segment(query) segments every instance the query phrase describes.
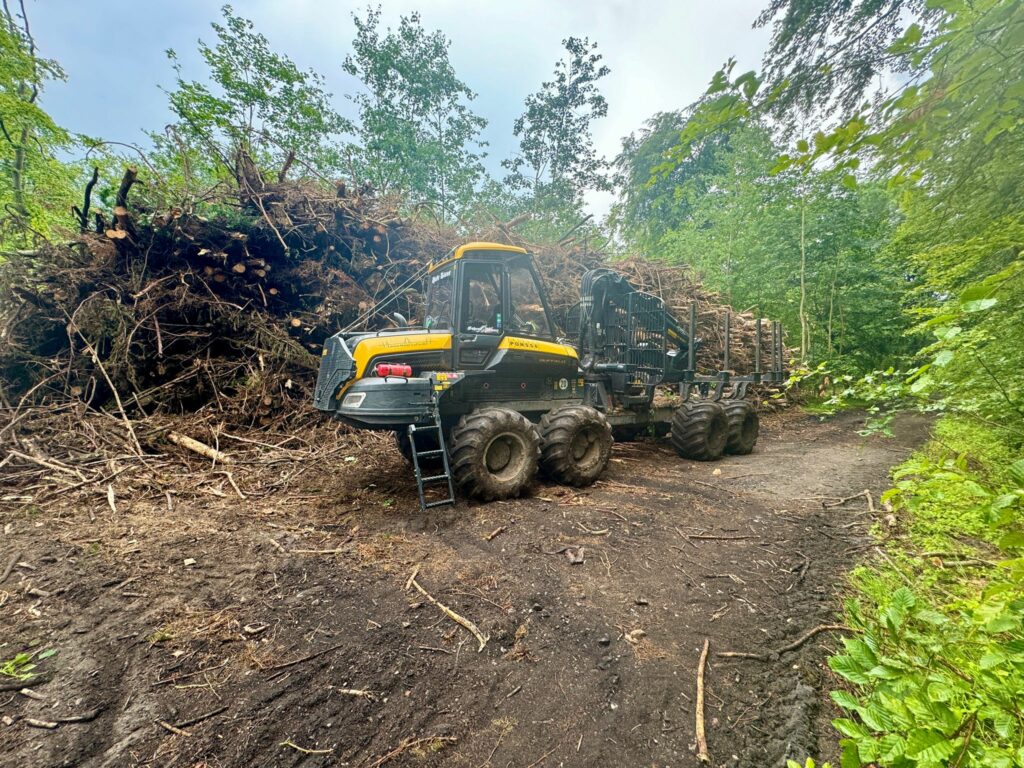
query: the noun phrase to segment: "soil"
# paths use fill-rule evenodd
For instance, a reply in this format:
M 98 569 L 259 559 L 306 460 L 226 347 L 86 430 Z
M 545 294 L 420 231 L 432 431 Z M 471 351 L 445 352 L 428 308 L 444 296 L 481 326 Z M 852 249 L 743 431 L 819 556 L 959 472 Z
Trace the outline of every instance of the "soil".
M 15 555 L 17 564 L 0 588 L 0 662 L 28 649 L 57 651 L 39 663 L 29 697 L 0 676 L 0 766 L 381 766 L 697 766 L 694 744 L 696 673 L 701 647 L 708 638 L 706 725 L 712 766 L 768 767 L 809 756 L 835 756 L 827 691 L 835 683 L 824 661 L 840 635 L 824 632 L 798 649 L 767 661 L 718 658 L 719 651 L 763 651 L 784 646 L 819 624 L 835 622 L 845 575 L 871 545 L 865 496 L 826 509 L 821 502 L 886 488 L 887 470 L 925 437 L 929 424 L 911 416 L 895 422 L 896 439 L 858 436 L 863 419 L 850 414 L 826 423 L 793 411 L 765 418 L 755 453 L 709 464 L 680 460 L 664 441 L 618 443 L 604 478 L 582 491 L 539 482 L 528 499 L 418 511 L 411 471 L 385 439 L 313 462 L 280 450 L 258 470 L 239 461 L 226 475 L 178 462 L 180 494 L 114 489 L 113 494 L 65 495 L 46 505 L 6 503 L 0 572 Z M 485 647 L 409 583 L 416 567 L 416 584 L 489 637 Z

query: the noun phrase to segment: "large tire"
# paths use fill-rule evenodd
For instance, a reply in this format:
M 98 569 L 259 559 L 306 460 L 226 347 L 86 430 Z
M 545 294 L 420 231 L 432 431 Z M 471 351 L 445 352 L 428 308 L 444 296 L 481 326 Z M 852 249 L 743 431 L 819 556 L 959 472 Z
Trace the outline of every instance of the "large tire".
M 540 453 L 540 438 L 535 426 L 521 414 L 508 409 L 490 408 L 476 411 L 461 418 L 451 433 L 450 456 L 454 480 L 461 492 L 472 498 L 484 501 L 511 498 L 521 495 L 536 477 Z
M 725 449 L 726 453 L 737 455 L 746 455 L 752 452 L 757 441 L 759 430 L 759 418 L 754 408 L 746 400 L 731 400 L 724 403 L 724 408 L 729 424 L 729 436 Z
M 670 440 L 681 457 L 702 461 L 712 461 L 720 458 L 728 441 L 729 433 L 729 424 L 725 411 L 721 405 L 712 401 L 686 402 L 673 413 Z
M 589 406 L 572 405 L 545 414 L 540 423 L 541 445 L 541 467 L 546 475 L 558 482 L 578 487 L 588 486 L 595 482 L 604 470 L 610 457 L 613 442 L 612 429 L 604 415 Z

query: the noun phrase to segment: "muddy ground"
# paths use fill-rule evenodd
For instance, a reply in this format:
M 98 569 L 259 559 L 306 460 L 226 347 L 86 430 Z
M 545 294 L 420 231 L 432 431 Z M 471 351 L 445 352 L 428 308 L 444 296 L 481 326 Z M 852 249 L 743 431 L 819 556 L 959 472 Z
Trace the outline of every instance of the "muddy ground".
M 885 488 L 887 469 L 923 438 L 927 424 L 913 419 L 897 423 L 896 439 L 858 436 L 861 419 L 849 415 L 827 423 L 793 412 L 765 418 L 756 453 L 709 464 L 681 460 L 660 442 L 618 444 L 605 479 L 583 492 L 541 483 L 529 499 L 418 512 L 410 473 L 394 449 L 339 451 L 313 467 L 286 453 L 266 468 L 283 479 L 255 494 L 244 464 L 191 494 L 96 495 L 4 506 L 0 570 L 17 554 L 16 565 L 0 589 L 0 662 L 28 649 L 57 651 L 39 663 L 29 697 L 0 676 L 0 766 L 443 766 L 536 768 L 540 766 L 695 766 L 695 675 L 703 642 L 709 639 L 706 720 L 712 766 L 777 766 L 790 757 L 834 754 L 826 653 L 839 639 L 829 632 L 771 662 L 716 658 L 716 652 L 779 648 L 817 625 L 835 620 L 843 575 L 869 547 L 864 497 L 825 510 L 821 500 Z M 485 647 L 407 582 L 416 567 L 421 588 L 488 636 Z

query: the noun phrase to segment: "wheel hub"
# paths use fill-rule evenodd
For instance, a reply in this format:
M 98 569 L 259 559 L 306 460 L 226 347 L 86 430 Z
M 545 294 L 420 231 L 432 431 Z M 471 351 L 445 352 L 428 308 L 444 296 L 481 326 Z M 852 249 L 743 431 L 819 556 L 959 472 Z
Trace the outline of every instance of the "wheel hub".
M 526 448 L 519 436 L 509 433 L 496 435 L 487 446 L 484 452 L 484 464 L 487 471 L 498 479 L 506 479 L 513 476 L 519 471 L 520 467 L 526 456 Z

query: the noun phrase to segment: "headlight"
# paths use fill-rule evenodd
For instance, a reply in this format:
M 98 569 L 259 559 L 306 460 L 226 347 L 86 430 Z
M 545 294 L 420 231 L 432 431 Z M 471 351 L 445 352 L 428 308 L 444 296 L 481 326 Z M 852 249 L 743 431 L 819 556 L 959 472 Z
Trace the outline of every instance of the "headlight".
M 360 407 L 366 396 L 366 393 L 350 393 L 345 396 L 342 403 L 342 407 L 349 408 L 356 408 Z

